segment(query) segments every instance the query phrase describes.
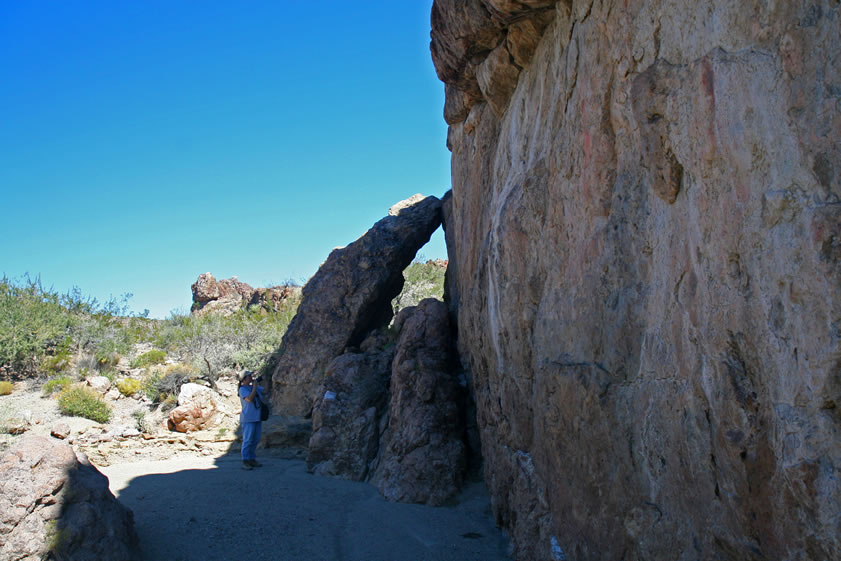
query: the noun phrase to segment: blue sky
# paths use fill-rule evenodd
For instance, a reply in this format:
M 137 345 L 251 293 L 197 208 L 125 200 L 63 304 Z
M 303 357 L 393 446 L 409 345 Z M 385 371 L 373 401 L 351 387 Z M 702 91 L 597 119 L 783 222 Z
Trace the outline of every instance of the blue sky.
M 345 2 L 265 1 L 30 1 L 0 2 L 0 273 L 12 278 L 40 275 L 44 285 L 63 292 L 75 286 L 100 300 L 132 292 L 131 308 L 160 318 L 191 305 L 190 284 L 207 270 L 219 279 L 234 276 L 256 287 L 311 277 L 332 248 L 352 242 L 384 215 L 391 204 L 419 192 L 442 197 L 450 183 L 442 84 L 437 80 L 429 53 L 430 0 Z M 440 230 L 421 252 L 429 259 L 447 256 Z

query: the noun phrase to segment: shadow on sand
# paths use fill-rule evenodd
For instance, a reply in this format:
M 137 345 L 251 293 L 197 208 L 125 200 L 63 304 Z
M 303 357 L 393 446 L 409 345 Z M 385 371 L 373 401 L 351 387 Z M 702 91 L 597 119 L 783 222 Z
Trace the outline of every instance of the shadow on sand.
M 471 483 L 459 497 L 457 505 L 437 508 L 386 502 L 370 484 L 307 474 L 304 461 L 260 456 L 263 466 L 252 471 L 243 471 L 238 453 L 215 458 L 178 459 L 132 466 L 128 464 L 104 470 L 111 480 L 111 488 L 122 503 L 133 510 L 144 561 L 281 560 L 332 560 L 353 561 L 420 560 L 487 561 L 507 559 L 507 541 L 494 524 L 486 490 L 481 483 Z M 132 476 L 131 468 L 145 475 Z

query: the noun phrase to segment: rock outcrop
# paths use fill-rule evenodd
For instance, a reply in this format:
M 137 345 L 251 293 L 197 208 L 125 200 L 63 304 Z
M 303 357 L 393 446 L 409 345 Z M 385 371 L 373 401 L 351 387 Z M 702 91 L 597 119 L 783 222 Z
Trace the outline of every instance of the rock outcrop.
M 441 223 L 441 201 L 435 197 L 416 196 L 397 204 L 363 236 L 345 248 L 335 249 L 303 289 L 302 298 L 296 315 L 285 334 L 280 347 L 271 360 L 272 399 L 278 413 L 306 417 L 310 415 L 328 364 L 348 347 L 357 347 L 372 330 L 388 323 L 392 316 L 391 301 L 400 292 L 404 281 L 402 272 Z
M 841 502 L 841 290 L 841 56 L 841 4 L 828 0 L 812 2 L 619 0 L 591 1 L 434 0 L 431 54 L 446 89 L 445 115 L 452 158 L 453 196 L 446 227 L 451 259 L 449 292 L 457 307 L 460 352 L 472 375 L 488 485 L 497 519 L 510 530 L 518 559 L 841 559 L 838 506 Z
M 24 438 L 0 460 L 0 558 L 24 561 L 34 561 L 49 558 L 58 560 L 91 561 L 106 559 L 117 561 L 131 561 L 139 558 L 137 536 L 135 532 L 132 512 L 120 504 L 109 491 L 107 479 L 82 455 L 77 456 L 70 445 L 45 437 L 34 436 Z
M 330 475 L 358 481 L 366 480 L 371 465 L 377 457 L 380 445 L 380 420 L 387 411 L 392 360 L 394 355 L 393 345 L 387 337 L 375 335 L 367 339 L 358 352 L 350 352 L 339 356 L 328 365 L 325 379 L 321 386 L 313 408 L 313 433 L 310 441 L 307 462 L 308 471 L 323 475 Z
M 464 412 L 465 392 L 458 379 L 459 370 L 453 346 L 453 334 L 446 305 L 441 300 L 425 299 L 416 307 L 403 308 L 388 331 L 397 334 L 396 342 L 390 335 L 375 333 L 368 337 L 358 350 L 341 355 L 331 362 L 313 409 L 313 431 L 307 459 L 308 470 L 314 473 L 373 483 L 385 498 L 393 501 L 442 505 L 460 490 L 466 471 L 466 454 Z
M 229 315 L 239 310 L 252 306 L 257 306 L 268 311 L 279 311 L 286 301 L 296 298 L 300 293 L 300 287 L 288 285 L 283 285 L 266 288 L 253 288 L 249 285 L 240 281 L 235 277 L 229 279 L 217 280 L 211 273 L 207 272 L 200 275 L 195 283 L 191 286 L 193 303 L 191 310 L 195 314 L 215 313 Z
M 417 307 L 405 308 L 395 319 L 393 328 L 399 332 L 392 368 L 387 420 L 381 434 L 377 467 L 370 480 L 385 498 L 393 501 L 441 505 L 456 494 L 461 487 L 466 469 L 466 457 L 464 411 L 464 391 L 457 378 L 459 370 L 453 347 L 453 335 L 446 305 L 441 300 L 425 299 Z

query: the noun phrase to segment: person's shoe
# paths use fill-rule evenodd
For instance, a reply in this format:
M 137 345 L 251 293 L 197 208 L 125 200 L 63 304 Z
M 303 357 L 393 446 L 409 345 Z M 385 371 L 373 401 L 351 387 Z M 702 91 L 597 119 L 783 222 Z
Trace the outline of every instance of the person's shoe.
M 250 460 L 248 461 L 251 467 L 262 467 L 263 465 L 263 464 L 255 460 Z
M 242 462 L 242 469 L 245 470 L 251 470 L 254 468 L 253 467 L 250 462 L 250 461 L 247 460 Z

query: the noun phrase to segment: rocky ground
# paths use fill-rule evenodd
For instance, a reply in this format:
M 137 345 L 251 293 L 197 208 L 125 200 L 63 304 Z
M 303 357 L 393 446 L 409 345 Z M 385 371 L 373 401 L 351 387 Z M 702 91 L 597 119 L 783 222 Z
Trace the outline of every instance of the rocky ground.
M 216 456 L 226 453 L 235 443 L 235 434 L 238 420 L 239 404 L 236 395 L 236 382 L 232 379 L 223 379 L 218 382 L 219 415 L 211 428 L 185 434 L 171 431 L 166 426 L 167 413 L 143 396 L 127 397 L 110 387 L 103 395 L 113 412 L 108 424 L 101 424 L 84 418 L 63 416 L 58 408 L 57 394 L 44 397 L 40 381 L 29 380 L 16 383 L 12 394 L 0 397 L 0 421 L 10 431 L 0 434 L 0 451 L 7 449 L 25 434 L 49 436 L 53 433 L 61 434 L 75 448 L 85 453 L 94 465 L 103 466 L 129 461 L 166 459 L 178 456 Z
M 142 396 L 126 397 L 105 387 L 102 394 L 114 413 L 108 424 L 60 414 L 55 396 L 43 396 L 40 383 L 33 381 L 19 382 L 11 395 L 0 396 L 0 423 L 17 434 L 0 433 L 0 454 L 26 435 L 61 436 L 76 449 L 85 453 L 97 468 L 108 477 L 110 489 L 124 505 L 132 509 L 144 561 L 246 558 L 261 559 L 427 559 L 431 560 L 508 559 L 506 538 L 495 526 L 484 484 L 473 482 L 444 507 L 391 503 L 382 498 L 371 484 L 309 474 L 301 452 L 287 447 L 257 450 L 263 466 L 255 471 L 242 471 L 237 453 L 236 427 L 239 409 L 235 377 L 219 379 L 215 396 L 218 412 L 209 428 L 184 434 L 168 430 L 166 414 Z M 266 425 L 271 439 L 272 431 L 271 422 Z

